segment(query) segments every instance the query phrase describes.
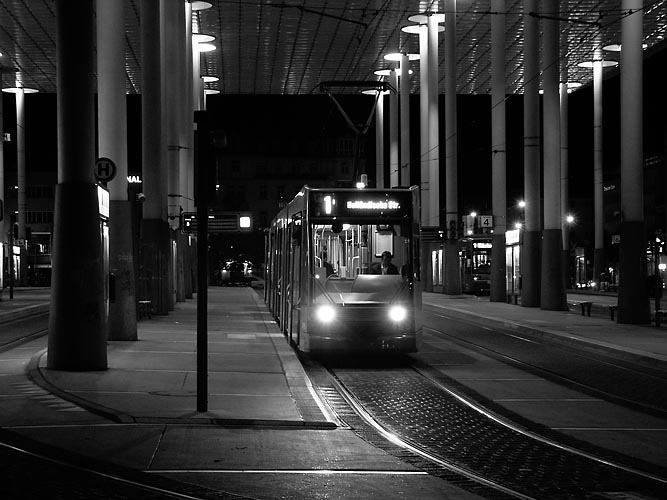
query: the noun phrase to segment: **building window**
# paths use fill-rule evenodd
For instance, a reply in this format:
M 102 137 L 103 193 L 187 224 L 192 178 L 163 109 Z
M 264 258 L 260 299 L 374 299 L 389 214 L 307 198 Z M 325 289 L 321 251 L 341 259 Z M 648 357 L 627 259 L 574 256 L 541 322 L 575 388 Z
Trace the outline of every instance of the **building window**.
M 342 138 L 344 139 L 340 139 L 338 147 L 339 151 L 338 152 L 339 154 L 350 155 L 352 154 L 353 148 L 353 140 L 348 138 Z
M 26 222 L 29 224 L 53 224 L 53 211 L 26 211 Z
M 54 193 L 53 186 L 43 185 L 37 185 L 33 186 L 26 186 L 26 198 L 54 198 Z

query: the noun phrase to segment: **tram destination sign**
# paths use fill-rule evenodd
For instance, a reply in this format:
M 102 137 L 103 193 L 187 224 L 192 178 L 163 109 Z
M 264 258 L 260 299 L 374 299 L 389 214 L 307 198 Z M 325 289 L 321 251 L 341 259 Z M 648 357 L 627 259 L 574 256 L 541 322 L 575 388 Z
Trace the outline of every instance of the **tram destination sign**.
M 364 218 L 368 217 L 377 218 L 409 218 L 411 214 L 411 206 L 412 194 L 407 191 L 388 191 L 353 190 L 349 191 L 337 191 L 328 193 L 324 191 L 310 191 L 310 208 L 312 216 L 325 218 L 338 217 Z

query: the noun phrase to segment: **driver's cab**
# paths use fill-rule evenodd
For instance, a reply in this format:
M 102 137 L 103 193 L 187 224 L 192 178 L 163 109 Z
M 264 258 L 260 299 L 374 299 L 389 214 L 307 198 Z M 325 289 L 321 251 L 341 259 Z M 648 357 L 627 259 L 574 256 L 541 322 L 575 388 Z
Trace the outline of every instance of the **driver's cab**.
M 401 295 L 407 294 L 412 280 L 410 246 L 409 225 L 346 224 L 335 221 L 333 224 L 313 224 L 311 230 L 313 258 L 314 294 L 314 302 L 331 302 L 343 304 L 389 302 L 402 299 Z

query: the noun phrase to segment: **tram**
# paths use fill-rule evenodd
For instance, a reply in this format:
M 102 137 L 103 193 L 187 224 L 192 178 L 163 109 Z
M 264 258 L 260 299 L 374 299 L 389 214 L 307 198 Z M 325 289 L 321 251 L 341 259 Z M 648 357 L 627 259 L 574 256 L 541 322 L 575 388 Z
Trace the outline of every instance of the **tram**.
M 459 249 L 462 292 L 467 293 L 480 295 L 490 293 L 490 270 L 492 246 L 492 237 L 489 233 L 480 235 L 471 235 L 459 240 Z
M 306 186 L 281 211 L 272 222 L 266 238 L 266 256 L 265 299 L 270 311 L 291 345 L 303 352 L 370 351 L 416 352 L 420 344 L 422 332 L 422 304 L 419 259 L 419 191 L 417 187 L 388 189 L 314 188 Z

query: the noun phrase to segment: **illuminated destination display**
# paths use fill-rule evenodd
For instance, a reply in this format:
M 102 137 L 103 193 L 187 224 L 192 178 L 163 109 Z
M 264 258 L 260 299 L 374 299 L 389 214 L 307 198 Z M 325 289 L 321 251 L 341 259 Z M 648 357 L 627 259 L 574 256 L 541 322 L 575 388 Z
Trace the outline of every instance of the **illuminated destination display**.
M 311 192 L 309 200 L 310 210 L 310 217 L 320 217 L 329 219 L 350 217 L 359 218 L 373 218 L 380 217 L 396 219 L 408 218 L 412 216 L 411 207 L 412 194 L 408 191 L 370 191 L 362 192 L 356 190 L 342 190 L 337 192 L 317 191 Z
M 396 210 L 400 209 L 400 203 L 390 200 L 385 201 L 348 201 L 346 205 L 348 209 L 353 210 Z

